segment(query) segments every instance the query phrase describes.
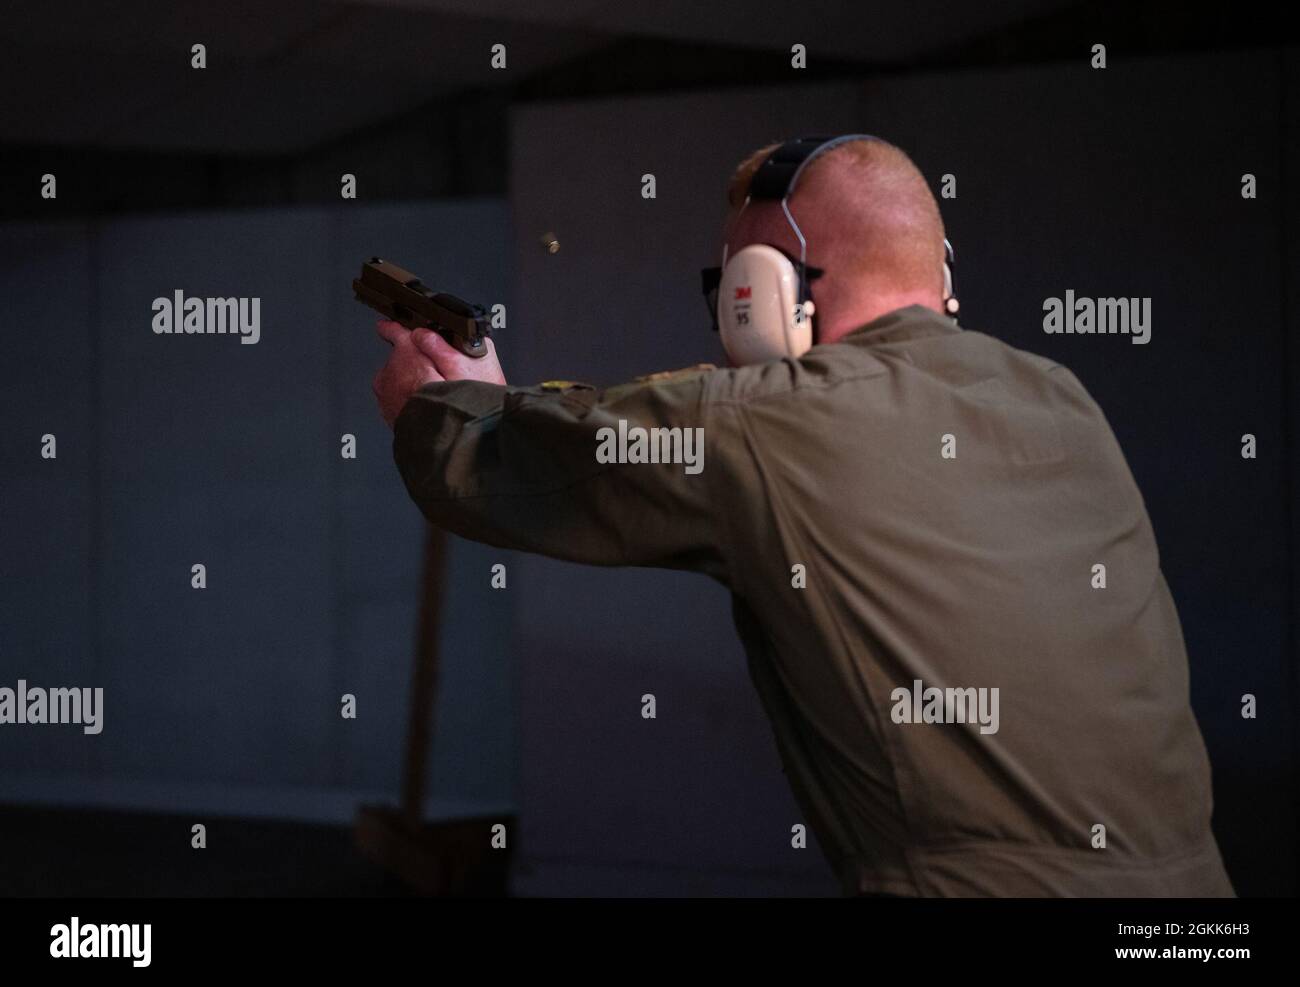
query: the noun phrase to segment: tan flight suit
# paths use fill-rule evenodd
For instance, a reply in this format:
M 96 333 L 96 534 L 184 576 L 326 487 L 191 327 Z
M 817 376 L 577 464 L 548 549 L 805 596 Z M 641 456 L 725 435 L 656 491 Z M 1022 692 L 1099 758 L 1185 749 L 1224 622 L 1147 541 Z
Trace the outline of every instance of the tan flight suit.
M 1143 500 L 1102 412 L 1069 370 L 914 305 L 889 313 L 832 345 L 816 346 L 803 357 L 736 369 L 695 371 L 599 391 L 585 386 L 503 387 L 473 382 L 431 384 L 409 400 L 395 425 L 395 456 L 408 491 L 429 520 L 472 540 L 591 564 L 657 566 L 701 571 L 730 587 L 737 625 L 791 785 L 847 893 L 1026 896 L 1216 896 L 1233 894 L 1210 829 L 1210 767 L 1189 702 L 1187 655 Z M 703 470 L 692 476 L 680 463 L 597 462 L 598 429 L 620 427 L 703 428 Z M 898 690 L 939 689 L 942 702 L 902 701 Z M 990 713 L 996 687 L 998 716 L 977 720 L 977 693 Z

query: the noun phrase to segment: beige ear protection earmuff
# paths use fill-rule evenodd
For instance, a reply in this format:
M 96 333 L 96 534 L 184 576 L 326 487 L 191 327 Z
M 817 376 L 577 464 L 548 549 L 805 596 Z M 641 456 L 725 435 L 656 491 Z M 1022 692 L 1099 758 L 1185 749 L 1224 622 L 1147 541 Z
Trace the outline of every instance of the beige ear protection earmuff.
M 801 278 L 794 263 L 776 248 L 765 244 L 753 244 L 738 251 L 722 269 L 717 298 L 717 319 L 724 347 L 733 363 L 742 365 L 786 357 L 799 357 L 812 346 L 812 319 L 815 304 L 801 292 Z
M 725 245 L 721 267 L 702 270 L 703 287 L 713 321 L 729 358 L 736 366 L 802 355 L 813 345 L 815 305 L 811 296 L 811 282 L 824 272 L 806 265 L 807 243 L 789 208 L 789 199 L 804 168 L 821 153 L 850 140 L 879 140 L 871 135 L 854 134 L 837 137 L 804 137 L 784 143 L 772 153 L 754 173 L 741 213 L 753 199 L 779 201 L 785 216 L 799 243 L 800 253 L 797 259 L 768 244 L 751 244 L 728 259 Z M 955 318 L 958 308 L 953 285 L 954 252 L 945 238 L 944 303 L 947 314 Z

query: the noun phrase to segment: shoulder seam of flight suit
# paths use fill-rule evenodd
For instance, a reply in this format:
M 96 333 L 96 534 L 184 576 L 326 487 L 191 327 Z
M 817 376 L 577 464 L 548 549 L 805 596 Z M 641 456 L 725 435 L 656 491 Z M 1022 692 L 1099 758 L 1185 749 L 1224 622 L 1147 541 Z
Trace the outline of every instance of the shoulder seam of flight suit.
M 716 469 L 706 477 L 706 507 L 710 520 L 720 536 L 715 540 L 714 549 L 722 562 L 726 577 L 724 585 L 731 591 L 736 589 L 734 541 L 732 530 L 729 521 L 730 513 L 720 510 L 721 498 L 717 496 L 713 475 Z M 717 421 L 712 414 L 713 406 L 707 398 L 707 378 L 714 370 L 700 375 L 697 379 L 700 386 L 697 402 L 700 412 L 700 425 L 704 439 L 704 449 L 708 450 L 711 444 L 714 452 L 708 454 L 716 461 L 717 441 L 710 443 L 709 436 L 714 433 L 710 421 Z
M 725 584 L 730 591 L 737 592 L 735 539 L 730 521 L 735 512 L 721 511 L 720 506 L 723 500 L 717 493 L 713 475 L 719 472 L 716 468 L 712 471 L 706 470 L 706 498 L 710 518 L 719 534 L 715 547 L 726 571 L 727 578 Z M 708 437 L 715 435 L 715 431 L 708 423 L 718 421 L 712 412 L 718 404 L 707 399 L 707 383 L 702 382 L 698 403 L 701 415 L 700 423 L 704 430 L 706 455 L 714 462 L 718 461 L 717 449 L 720 443 Z

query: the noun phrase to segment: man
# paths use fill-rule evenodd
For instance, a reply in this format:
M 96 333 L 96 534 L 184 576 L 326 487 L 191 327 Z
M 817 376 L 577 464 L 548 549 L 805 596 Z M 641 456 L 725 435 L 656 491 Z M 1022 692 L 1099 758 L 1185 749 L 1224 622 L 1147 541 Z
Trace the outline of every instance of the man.
M 410 494 L 430 521 L 470 539 L 592 564 L 661 566 L 706 572 L 733 591 L 735 621 L 793 789 L 847 893 L 904 895 L 1231 896 L 1211 827 L 1210 771 L 1188 698 L 1187 662 L 1178 619 L 1139 491 L 1101 411 L 1068 369 L 954 324 L 946 284 L 944 231 L 936 202 L 921 174 L 901 150 L 877 138 L 858 137 L 764 148 L 733 175 L 718 313 L 732 369 L 697 369 L 599 390 L 581 384 L 507 388 L 495 355 L 471 361 L 434 334 L 379 324 L 395 352 L 374 384 L 384 416 L 395 425 L 395 457 Z M 628 455 L 611 462 L 607 440 L 635 429 L 703 430 L 701 469 Z M 759 296 L 778 298 L 777 349 L 752 346 Z M 771 272 L 770 293 L 752 286 Z

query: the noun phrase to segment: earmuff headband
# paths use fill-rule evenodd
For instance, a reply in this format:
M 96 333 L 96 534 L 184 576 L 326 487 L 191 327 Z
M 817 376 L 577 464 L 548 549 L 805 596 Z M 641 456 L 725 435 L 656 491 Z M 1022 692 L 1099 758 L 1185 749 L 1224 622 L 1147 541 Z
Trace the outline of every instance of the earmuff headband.
M 770 155 L 756 171 L 750 182 L 748 197 L 761 200 L 784 200 L 792 194 L 803 171 L 815 158 L 835 147 L 847 142 L 859 140 L 875 141 L 880 138 L 865 134 L 849 134 L 838 136 L 815 136 L 798 138 L 785 142 Z

